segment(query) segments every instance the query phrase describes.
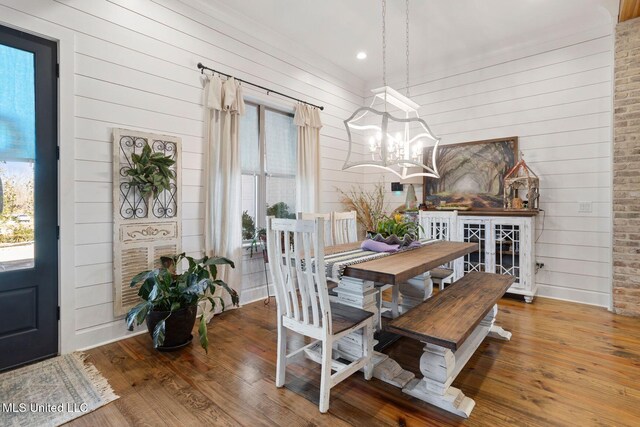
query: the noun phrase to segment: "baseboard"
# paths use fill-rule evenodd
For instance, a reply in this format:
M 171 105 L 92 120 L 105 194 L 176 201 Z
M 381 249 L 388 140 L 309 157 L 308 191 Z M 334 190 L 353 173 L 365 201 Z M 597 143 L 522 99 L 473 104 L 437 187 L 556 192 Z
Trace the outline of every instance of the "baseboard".
M 542 297 L 559 300 L 607 308 L 609 307 L 609 300 L 610 296 L 608 294 L 596 292 L 577 289 L 565 288 L 543 285 L 539 285 L 536 297 Z
M 124 321 L 121 320 L 90 328 L 84 331 L 76 332 L 74 339 L 74 347 L 72 351 L 83 351 L 115 342 L 138 335 L 148 333 L 146 325 L 137 326 L 132 332 L 127 330 Z
M 85 329 L 86 330 L 76 331 L 73 337 L 73 343 L 70 347 L 69 352 L 74 351 L 83 351 L 115 342 L 138 335 L 148 333 L 145 325 L 137 326 L 134 331 L 127 331 L 124 320 L 115 320 L 115 321 Z M 255 288 L 249 289 L 242 292 L 240 302 L 241 306 L 265 299 L 267 294 L 265 285 Z M 273 285 L 269 285 L 269 295 L 274 296 L 274 290 Z
M 267 295 L 267 291 L 265 286 L 261 286 L 257 288 L 254 288 L 242 291 L 240 302 L 241 306 L 249 304 L 257 301 L 266 299 Z M 269 295 L 274 296 L 275 294 L 273 284 L 269 284 Z

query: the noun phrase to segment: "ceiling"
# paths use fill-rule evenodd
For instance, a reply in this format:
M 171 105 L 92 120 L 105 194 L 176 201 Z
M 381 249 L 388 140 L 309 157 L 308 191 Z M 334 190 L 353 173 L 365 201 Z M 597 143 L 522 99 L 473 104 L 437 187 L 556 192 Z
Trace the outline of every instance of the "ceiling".
M 434 62 L 451 61 L 461 58 L 478 59 L 482 55 L 500 51 L 537 40 L 579 32 L 612 22 L 612 17 L 618 15 L 618 0 L 411 0 L 410 5 L 410 56 L 412 75 L 425 74 Z M 254 35 L 262 28 L 294 41 L 366 81 L 382 81 L 381 2 L 377 0 L 215 0 L 219 4 L 252 22 L 246 28 L 255 28 Z M 400 0 L 387 0 L 387 74 L 401 77 L 405 73 L 405 2 Z M 362 61 L 355 59 L 358 51 L 365 51 L 369 57 Z

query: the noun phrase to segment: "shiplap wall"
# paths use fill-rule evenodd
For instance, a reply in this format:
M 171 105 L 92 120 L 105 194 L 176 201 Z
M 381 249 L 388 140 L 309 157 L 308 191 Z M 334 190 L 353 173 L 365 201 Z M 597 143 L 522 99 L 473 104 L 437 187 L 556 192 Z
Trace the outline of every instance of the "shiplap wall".
M 612 73 L 613 24 L 586 32 L 493 58 L 489 57 L 479 63 L 449 68 L 412 81 L 411 98 L 421 106 L 420 113 L 444 144 L 513 136 L 519 136 L 519 147 L 529 165 L 541 177 L 541 207 L 547 215 L 538 217 L 536 260 L 545 264 L 536 277 L 540 295 L 609 307 L 611 287 L 611 211 Z M 392 208 L 404 202 L 406 194 L 392 195 L 389 182 L 396 181 L 390 173 L 384 176 Z M 578 202 L 593 202 L 593 212 L 578 213 Z M 380 173 L 367 172 L 366 182 L 371 183 L 380 180 Z M 371 87 L 380 86 L 376 81 Z
M 263 33 L 249 35 L 230 24 L 224 12 L 196 9 L 193 0 L 59 0 L 0 0 L 0 22 L 13 26 L 19 21 L 28 23 L 31 30 L 47 37 L 46 27 L 73 33 L 75 56 L 75 140 L 60 140 L 62 149 L 74 145 L 75 163 L 60 165 L 75 170 L 74 188 L 63 189 L 75 193 L 75 266 L 72 281 L 59 284 L 75 291 L 75 306 L 62 306 L 62 316 L 74 316 L 74 337 L 66 337 L 68 352 L 125 336 L 124 322 L 112 318 L 111 209 L 111 128 L 124 127 L 177 135 L 183 139 L 184 185 L 183 249 L 196 256 L 202 248 L 203 216 L 203 131 L 200 75 L 195 67 L 197 61 L 324 106 L 321 154 L 322 178 L 321 211 L 341 210 L 336 186 L 345 189 L 356 183 L 377 181 L 381 176 L 362 169 L 341 171 L 347 148 L 342 120 L 363 104 L 363 87 L 370 87 L 353 76 L 310 53 L 305 58 L 289 43 L 276 50 Z M 603 30 L 581 38 L 570 38 L 526 55 L 515 53 L 510 58 L 476 67 L 462 67 L 419 79 L 411 94 L 423 107 L 422 113 L 445 143 L 518 135 L 527 160 L 543 178 L 543 208 L 547 210 L 545 230 L 538 243 L 538 260 L 546 264 L 538 276 L 540 294 L 607 306 L 610 283 L 610 216 L 611 32 Z M 261 297 L 265 275 L 260 261 L 245 264 L 245 300 Z M 577 214 L 577 201 L 594 201 L 593 214 Z M 261 97 L 247 88 L 247 96 Z M 273 101 L 289 109 L 286 101 Z M 385 177 L 387 184 L 395 179 Z
M 59 285 L 75 289 L 75 307 L 62 306 L 62 315 L 75 317 L 75 336 L 62 338 L 70 343 L 65 350 L 88 347 L 125 336 L 125 322 L 113 318 L 112 259 L 111 128 L 121 127 L 175 135 L 183 139 L 183 249 L 195 257 L 203 248 L 203 221 L 204 211 L 203 166 L 204 136 L 201 80 L 196 65 L 199 61 L 237 76 L 325 106 L 321 136 L 322 210 L 327 211 L 340 208 L 334 187 L 348 188 L 350 184 L 362 181 L 362 172 L 341 172 L 341 162 L 346 155 L 346 135 L 341 120 L 362 103 L 363 82 L 334 65 L 312 58 L 304 63 L 267 44 L 261 34 L 248 35 L 223 22 L 224 14 L 195 8 L 196 4 L 186 0 L 93 0 L 71 1 L 33 0 L 0 0 L 0 22 L 14 26 L 17 21 L 28 22 L 30 27 L 57 26 L 72 31 L 75 37 L 75 141 L 60 141 L 62 150 L 75 143 L 75 163 L 60 166 L 75 169 L 75 188 L 63 190 L 75 192 L 75 281 Z M 245 265 L 245 300 L 261 297 L 264 275 L 261 262 Z M 294 104 L 272 97 L 273 102 L 291 110 Z M 245 94 L 259 98 L 260 94 L 246 87 Z

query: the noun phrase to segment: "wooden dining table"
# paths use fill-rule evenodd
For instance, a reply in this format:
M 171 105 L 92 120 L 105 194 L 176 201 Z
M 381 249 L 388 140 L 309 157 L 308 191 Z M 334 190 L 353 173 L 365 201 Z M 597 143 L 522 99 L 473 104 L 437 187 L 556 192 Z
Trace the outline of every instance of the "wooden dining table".
M 443 241 L 427 242 L 421 247 L 395 253 L 379 258 L 347 266 L 335 290 L 340 303 L 370 311 L 379 317 L 379 307 L 373 294 L 378 291 L 372 288 L 374 283 L 399 286 L 404 298 L 418 303 L 429 296 L 433 285 L 430 278 L 429 271 L 465 255 L 477 250 L 477 244 L 471 243 Z M 373 356 L 374 362 L 374 377 L 401 388 L 414 378 L 414 374 L 401 368 L 395 361 L 383 353 L 375 351 Z M 334 351 L 347 360 L 356 360 L 362 356 L 362 330 L 348 335 L 336 344 Z M 361 242 L 325 247 L 325 256 L 360 248 Z

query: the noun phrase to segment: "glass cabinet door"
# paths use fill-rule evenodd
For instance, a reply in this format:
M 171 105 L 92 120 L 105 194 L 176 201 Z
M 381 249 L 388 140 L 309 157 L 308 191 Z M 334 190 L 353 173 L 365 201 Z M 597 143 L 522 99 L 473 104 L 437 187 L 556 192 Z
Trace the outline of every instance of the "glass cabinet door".
M 520 224 L 504 223 L 493 223 L 495 263 L 495 273 L 514 276 L 516 279 L 515 285 L 517 286 L 521 281 L 521 240 L 522 230 Z
M 463 274 L 476 271 L 477 272 L 487 272 L 487 253 L 486 249 L 487 241 L 487 223 L 484 221 L 466 221 L 464 220 L 460 222 L 460 238 L 465 242 L 477 243 L 477 250 L 464 256 L 462 263 L 462 270 Z

